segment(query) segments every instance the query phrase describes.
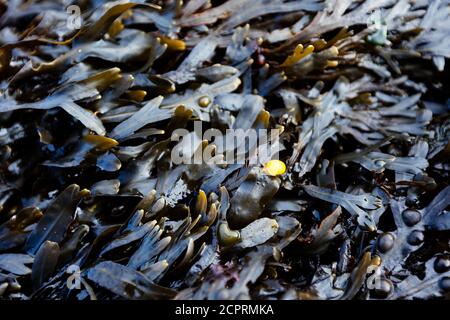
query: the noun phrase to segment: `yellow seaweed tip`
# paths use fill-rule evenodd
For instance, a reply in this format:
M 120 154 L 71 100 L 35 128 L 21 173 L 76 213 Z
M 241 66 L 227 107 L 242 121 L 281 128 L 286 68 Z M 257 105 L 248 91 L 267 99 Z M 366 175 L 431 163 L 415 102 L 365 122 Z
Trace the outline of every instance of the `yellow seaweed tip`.
M 117 36 L 125 27 L 123 23 L 119 20 L 115 20 L 111 25 L 108 30 L 108 33 L 111 38 L 113 38 Z
M 320 39 L 318 40 L 317 40 L 312 44 L 317 52 L 318 51 L 325 49 L 328 43 L 324 39 Z
M 294 51 L 293 55 L 288 56 L 281 66 L 282 67 L 287 67 L 295 65 L 296 63 L 305 57 L 311 54 L 315 49 L 313 45 L 308 45 L 305 49 L 302 44 L 298 44 Z
M 270 160 L 264 165 L 263 172 L 267 174 L 272 176 L 276 176 L 283 175 L 286 171 L 286 164 L 283 162 L 279 160 Z
M 378 266 L 380 266 L 382 261 L 381 262 L 381 257 L 377 255 L 376 255 L 372 258 L 371 263 L 371 265 Z
M 139 102 L 143 101 L 143 100 L 147 94 L 147 92 L 143 90 L 132 90 L 127 92 L 128 97 L 132 100 Z
M 85 141 L 93 145 L 97 148 L 103 151 L 108 150 L 118 145 L 120 143 L 114 139 L 102 136 L 94 135 L 86 135 L 84 138 Z
M 338 65 L 338 61 L 334 60 L 327 60 L 327 67 L 337 67 Z
M 239 231 L 235 230 L 231 230 L 226 222 L 222 222 L 219 226 L 218 231 L 218 239 L 222 246 L 232 246 L 241 240 L 241 236 Z
M 163 37 L 160 37 L 162 43 L 167 44 L 167 45 L 170 50 L 179 51 L 183 51 L 186 49 L 186 45 L 184 41 L 176 39 L 171 39 L 167 37 L 161 36 Z

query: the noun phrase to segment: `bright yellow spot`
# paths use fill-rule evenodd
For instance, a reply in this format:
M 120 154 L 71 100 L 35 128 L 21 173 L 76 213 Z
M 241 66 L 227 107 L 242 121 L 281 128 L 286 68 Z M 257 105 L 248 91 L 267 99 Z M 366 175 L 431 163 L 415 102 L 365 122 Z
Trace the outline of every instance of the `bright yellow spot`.
M 284 174 L 286 171 L 286 167 L 285 163 L 279 160 L 269 160 L 264 166 L 263 171 L 267 174 L 272 176 L 276 176 Z

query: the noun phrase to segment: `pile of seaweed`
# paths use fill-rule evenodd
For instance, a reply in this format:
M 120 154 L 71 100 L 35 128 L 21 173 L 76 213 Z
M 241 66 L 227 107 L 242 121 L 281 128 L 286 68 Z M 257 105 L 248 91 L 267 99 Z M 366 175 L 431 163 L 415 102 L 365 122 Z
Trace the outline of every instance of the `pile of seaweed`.
M 0 2 L 0 293 L 1 299 L 411 299 L 449 298 L 450 286 L 450 192 L 449 180 L 450 166 L 450 67 L 450 1 L 446 0 L 199 0 L 131 1 L 4 0 Z M 173 163 L 170 156 L 176 147 L 190 158 L 193 150 L 211 148 L 216 158 L 231 150 L 194 136 L 194 121 L 225 134 L 227 129 L 276 129 L 281 150 L 271 169 L 260 163 Z M 195 146 L 171 139 L 174 130 L 186 128 Z

